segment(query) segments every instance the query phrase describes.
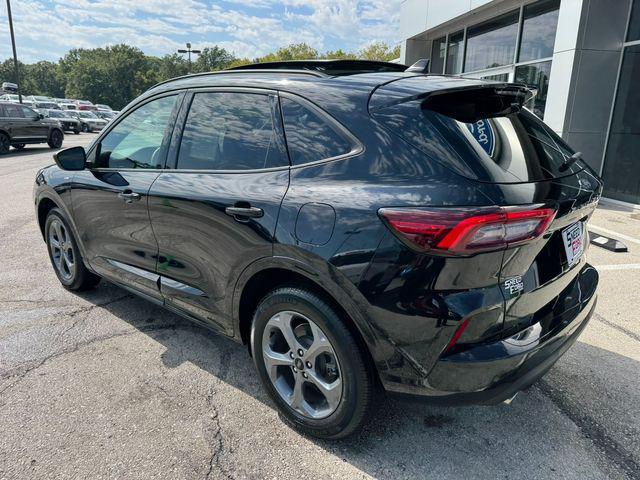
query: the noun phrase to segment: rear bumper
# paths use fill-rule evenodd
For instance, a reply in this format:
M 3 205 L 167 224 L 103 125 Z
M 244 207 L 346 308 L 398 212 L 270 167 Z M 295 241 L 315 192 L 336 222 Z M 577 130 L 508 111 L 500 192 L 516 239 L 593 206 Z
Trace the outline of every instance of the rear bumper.
M 388 393 L 422 399 L 434 403 L 453 405 L 476 404 L 497 404 L 512 397 L 518 392 L 528 387 L 544 375 L 577 339 L 586 326 L 594 311 L 597 299 L 594 286 L 591 295 L 581 301 L 579 307 L 573 308 L 565 312 L 553 330 L 541 335 L 543 328 L 538 322 L 513 336 L 494 343 L 481 345 L 459 353 L 439 359 L 425 378 L 418 379 L 412 384 L 384 383 Z M 597 272 L 589 266 L 591 279 L 597 284 Z

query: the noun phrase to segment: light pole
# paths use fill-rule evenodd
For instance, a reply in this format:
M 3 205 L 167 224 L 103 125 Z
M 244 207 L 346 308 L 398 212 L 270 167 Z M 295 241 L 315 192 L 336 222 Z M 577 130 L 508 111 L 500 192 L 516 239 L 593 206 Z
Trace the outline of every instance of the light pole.
M 20 90 L 20 82 L 19 69 L 17 57 L 16 48 L 15 38 L 12 19 L 10 0 L 6 0 L 8 17 L 12 46 L 14 63 L 16 80 L 18 97 L 19 97 L 19 103 L 22 103 L 22 96 Z
M 188 42 L 186 43 L 187 49 L 178 49 L 178 53 L 188 53 L 188 65 L 189 73 L 191 70 L 191 55 L 192 53 L 197 54 L 201 53 L 201 50 L 193 49 L 191 47 L 191 43 Z

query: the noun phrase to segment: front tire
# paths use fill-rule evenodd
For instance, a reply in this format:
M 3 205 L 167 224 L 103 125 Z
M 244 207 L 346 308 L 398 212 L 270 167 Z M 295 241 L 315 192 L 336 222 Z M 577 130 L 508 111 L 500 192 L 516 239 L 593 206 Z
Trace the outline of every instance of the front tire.
M 57 276 L 64 288 L 73 291 L 83 291 L 94 287 L 100 282 L 100 277 L 89 271 L 86 267 L 75 238 L 63 213 L 59 208 L 53 208 L 48 215 L 45 224 L 45 236 L 50 260 Z
M 63 143 L 64 135 L 61 130 L 55 129 L 51 131 L 48 142 L 49 147 L 53 149 L 60 149 Z
M 254 361 L 263 385 L 286 420 L 295 427 L 312 436 L 327 439 L 337 439 L 347 437 L 359 429 L 366 421 L 374 400 L 374 384 L 373 367 L 363 349 L 338 315 L 324 299 L 311 292 L 296 288 L 280 288 L 268 294 L 260 303 L 254 315 L 251 333 L 251 349 Z
M 80 130 L 78 129 L 74 129 L 73 132 L 75 135 L 79 135 L 80 134 Z
M 87 133 L 89 132 L 89 128 L 88 128 L 87 124 L 82 124 L 82 128 L 81 126 L 82 132 Z

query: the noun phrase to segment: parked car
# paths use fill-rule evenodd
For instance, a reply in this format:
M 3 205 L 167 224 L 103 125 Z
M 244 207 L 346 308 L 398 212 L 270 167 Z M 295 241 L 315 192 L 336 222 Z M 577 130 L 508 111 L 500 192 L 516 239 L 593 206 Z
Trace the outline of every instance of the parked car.
M 24 98 L 26 100 L 34 104 L 36 104 L 40 102 L 53 102 L 53 101 L 50 97 L 44 96 L 40 96 L 30 95 Z
M 96 107 L 98 111 L 107 112 L 111 112 L 112 110 L 112 109 L 109 105 L 103 104 L 95 104 L 95 108 Z
M 0 96 L 0 101 L 6 101 L 15 103 L 19 103 L 19 95 L 17 94 L 9 94 L 7 93 Z
M 83 110 L 73 111 L 75 110 L 70 110 L 66 112 L 66 113 L 76 118 L 80 121 L 81 125 L 81 131 L 85 132 L 89 132 L 100 131 L 107 123 L 107 121 L 97 116 L 94 112 Z
M 94 111 L 97 110 L 96 106 L 91 102 L 87 100 L 76 100 L 75 104 L 78 110 L 90 111 Z
M 99 111 L 94 112 L 98 117 L 103 119 L 107 121 L 107 122 L 114 118 L 115 118 L 116 115 L 111 111 L 97 110 Z
M 4 154 L 8 152 L 11 146 L 17 149 L 23 149 L 26 144 L 47 143 L 50 148 L 59 148 L 63 145 L 64 134 L 60 123 L 51 119 L 44 118 L 43 115 L 24 105 L 11 102 L 0 102 L 0 154 Z
M 56 103 L 52 101 L 37 101 L 32 103 L 33 107 L 39 111 L 44 114 L 44 110 L 60 110 L 60 106 Z
M 52 118 L 60 123 L 64 131 L 72 131 L 76 134 L 79 134 L 82 128 L 80 120 L 76 118 L 64 111 L 55 109 L 50 109 L 40 112 L 47 118 Z
M 261 383 L 287 421 L 313 436 L 334 439 L 353 433 L 368 417 L 378 390 L 446 404 L 472 403 L 493 404 L 508 400 L 541 377 L 578 338 L 594 311 L 598 274 L 583 254 L 588 245 L 586 227 L 603 189 L 599 177 L 562 139 L 524 107 L 533 94 L 525 85 L 416 73 L 399 64 L 361 61 L 271 63 L 175 79 L 155 86 L 131 103 L 87 148 L 74 147 L 55 154 L 56 164 L 38 171 L 34 193 L 37 217 L 55 271 L 64 288 L 75 291 L 94 287 L 101 277 L 249 346 Z

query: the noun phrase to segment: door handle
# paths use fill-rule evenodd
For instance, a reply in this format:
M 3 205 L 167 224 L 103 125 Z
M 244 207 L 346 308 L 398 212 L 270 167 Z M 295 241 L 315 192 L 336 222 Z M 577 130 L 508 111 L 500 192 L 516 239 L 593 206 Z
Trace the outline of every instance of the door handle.
M 233 216 L 236 220 L 241 221 L 245 220 L 249 218 L 257 218 L 262 217 L 264 213 L 261 208 L 253 207 L 239 207 L 235 206 L 233 207 L 226 207 L 224 212 L 228 215 Z
M 125 201 L 125 203 L 133 203 L 131 202 L 136 201 L 140 200 L 141 196 L 139 193 L 132 192 L 131 190 L 125 190 L 119 193 L 118 192 L 118 197 Z

